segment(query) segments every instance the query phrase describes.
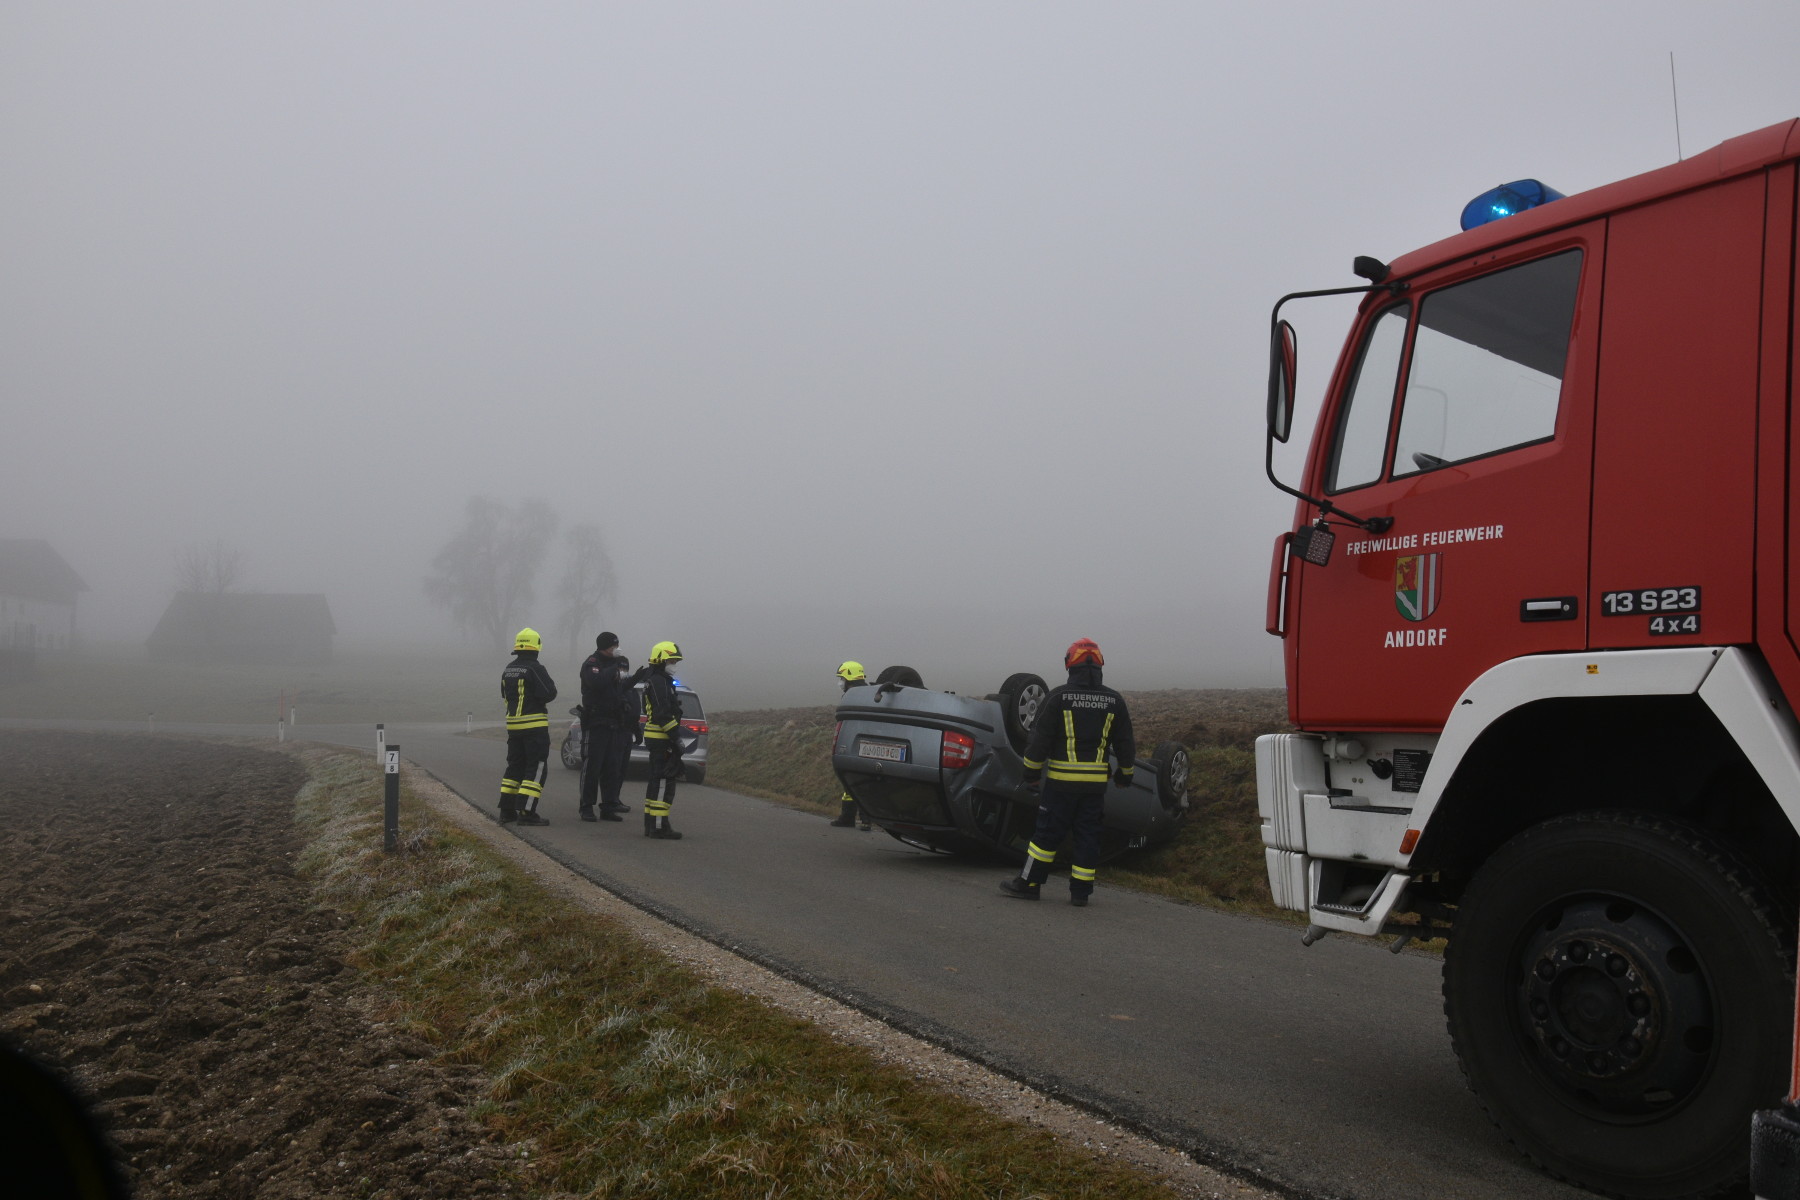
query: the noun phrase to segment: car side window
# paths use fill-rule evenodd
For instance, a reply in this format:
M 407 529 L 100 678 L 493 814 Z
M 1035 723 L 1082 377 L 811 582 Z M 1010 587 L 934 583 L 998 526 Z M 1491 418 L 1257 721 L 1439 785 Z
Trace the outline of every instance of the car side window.
M 1326 489 L 1334 493 L 1376 482 L 1381 476 L 1411 305 L 1403 304 L 1386 309 L 1377 319 L 1366 338 L 1360 354 L 1355 375 L 1340 417 Z
M 1393 466 L 1393 476 L 1416 474 L 1553 438 L 1570 340 L 1582 254 L 1575 249 L 1432 292 L 1421 301 Z

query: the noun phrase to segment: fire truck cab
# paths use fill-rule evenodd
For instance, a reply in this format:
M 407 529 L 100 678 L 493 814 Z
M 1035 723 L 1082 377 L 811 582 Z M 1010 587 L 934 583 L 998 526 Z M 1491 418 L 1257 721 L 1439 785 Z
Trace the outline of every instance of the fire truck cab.
M 1800 836 L 1800 427 L 1792 407 L 1800 344 L 1796 234 L 1800 121 L 1785 121 L 1650 173 L 1568 197 L 1526 180 L 1472 200 L 1461 233 L 1388 263 L 1357 259 L 1364 285 L 1284 296 L 1271 320 L 1270 480 L 1298 498 L 1294 525 L 1274 543 L 1267 627 L 1284 641 L 1292 732 L 1258 740 L 1258 792 L 1270 885 L 1277 903 L 1309 915 L 1308 943 L 1332 930 L 1407 939 L 1448 936 L 1442 987 L 1453 1044 L 1471 1088 L 1504 1134 L 1551 1173 L 1610 1193 L 1638 1197 L 1709 1196 L 1747 1177 L 1750 1113 L 1778 1102 L 1790 1080 Z M 1301 480 L 1279 480 L 1272 453 L 1291 425 L 1297 343 L 1280 310 L 1298 297 L 1362 291 L 1359 313 L 1331 375 Z

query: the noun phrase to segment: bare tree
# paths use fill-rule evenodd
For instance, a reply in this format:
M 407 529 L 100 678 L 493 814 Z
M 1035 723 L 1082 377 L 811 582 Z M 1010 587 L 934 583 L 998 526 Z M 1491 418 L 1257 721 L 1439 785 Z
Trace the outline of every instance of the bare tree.
M 423 586 L 428 599 L 447 608 L 455 625 L 495 643 L 509 643 L 513 633 L 528 620 L 535 597 L 535 581 L 558 524 L 554 511 L 541 500 L 524 500 L 515 507 L 483 495 L 469 499 L 461 529 L 437 552 Z
M 178 591 L 217 596 L 233 591 L 242 577 L 243 553 L 218 538 L 210 544 L 194 543 L 179 548 L 174 555 L 174 573 Z
M 566 653 L 580 649 L 587 638 L 598 631 L 592 628 L 598 618 L 602 604 L 616 600 L 617 588 L 616 573 L 600 526 L 593 523 L 580 523 L 565 530 L 563 538 L 567 558 L 556 592 L 558 604 L 556 630 L 561 635 Z

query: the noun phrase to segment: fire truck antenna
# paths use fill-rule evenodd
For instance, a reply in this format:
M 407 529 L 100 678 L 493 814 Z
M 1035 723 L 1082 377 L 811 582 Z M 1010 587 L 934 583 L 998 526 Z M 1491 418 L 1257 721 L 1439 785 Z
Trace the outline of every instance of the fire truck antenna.
M 1673 112 L 1678 161 L 1684 160 L 1682 149 L 1679 118 L 1679 105 L 1674 51 L 1670 51 L 1669 57 L 1671 80 L 1671 88 Z

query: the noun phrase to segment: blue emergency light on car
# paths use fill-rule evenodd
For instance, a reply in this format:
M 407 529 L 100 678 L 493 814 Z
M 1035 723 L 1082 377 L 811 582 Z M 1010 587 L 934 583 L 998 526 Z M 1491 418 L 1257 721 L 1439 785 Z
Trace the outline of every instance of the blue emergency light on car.
M 1564 198 L 1563 194 L 1534 179 L 1523 179 L 1496 187 L 1476 197 L 1467 204 L 1461 213 L 1461 229 L 1466 231 L 1502 218 Z

